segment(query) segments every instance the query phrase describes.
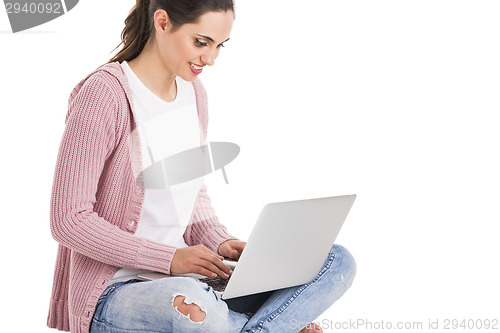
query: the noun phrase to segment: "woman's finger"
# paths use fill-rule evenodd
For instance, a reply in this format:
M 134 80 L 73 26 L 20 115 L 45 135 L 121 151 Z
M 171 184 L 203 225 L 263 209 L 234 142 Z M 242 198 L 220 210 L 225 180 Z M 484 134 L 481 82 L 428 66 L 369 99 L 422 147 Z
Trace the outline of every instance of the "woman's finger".
M 193 273 L 199 274 L 205 276 L 209 278 L 213 278 L 217 277 L 217 274 L 201 266 L 196 265 L 193 269 Z
M 210 270 L 215 273 L 222 278 L 227 278 L 225 274 L 229 275 L 231 270 L 231 268 L 223 263 L 221 259 L 220 261 L 218 256 L 208 256 L 200 259 L 204 260 L 198 265 Z

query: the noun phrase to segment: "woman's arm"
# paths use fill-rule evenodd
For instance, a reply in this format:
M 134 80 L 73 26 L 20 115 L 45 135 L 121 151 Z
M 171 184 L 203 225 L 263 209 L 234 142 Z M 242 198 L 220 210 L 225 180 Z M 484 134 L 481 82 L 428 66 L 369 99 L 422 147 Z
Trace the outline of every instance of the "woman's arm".
M 212 206 L 210 198 L 207 193 L 207 188 L 205 184 L 203 184 L 198 194 L 195 205 L 192 217 L 184 235 L 184 239 L 189 246 L 193 245 L 202 244 L 215 253 L 218 254 L 218 248 L 220 244 L 229 239 L 238 239 L 227 232 L 227 228 L 220 223 Z
M 119 110 L 114 92 L 109 83 L 110 77 L 98 72 L 86 81 L 72 101 L 59 151 L 54 178 L 51 200 L 50 222 L 52 234 L 55 240 L 65 247 L 98 261 L 118 267 L 152 270 L 169 274 L 171 260 L 176 248 L 140 238 L 110 223 L 96 213 L 94 209 L 99 181 L 107 160 L 113 152 L 125 121 L 124 110 Z M 123 195 L 118 188 L 115 195 Z M 108 171 L 106 172 L 119 172 L 119 170 Z

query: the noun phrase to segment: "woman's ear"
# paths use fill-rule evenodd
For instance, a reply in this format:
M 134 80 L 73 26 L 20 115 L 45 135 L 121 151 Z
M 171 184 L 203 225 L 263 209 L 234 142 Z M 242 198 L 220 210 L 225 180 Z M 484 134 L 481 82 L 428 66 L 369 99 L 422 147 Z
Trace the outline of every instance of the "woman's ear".
M 154 25 L 156 32 L 161 34 L 169 32 L 172 26 L 172 25 L 167 12 L 166 11 L 162 9 L 158 9 L 154 14 L 153 18 L 154 22 Z

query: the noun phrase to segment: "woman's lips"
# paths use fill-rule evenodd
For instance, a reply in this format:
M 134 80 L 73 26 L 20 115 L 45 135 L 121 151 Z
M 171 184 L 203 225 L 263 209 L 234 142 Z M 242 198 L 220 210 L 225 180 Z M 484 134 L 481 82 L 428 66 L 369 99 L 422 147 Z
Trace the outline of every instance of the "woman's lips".
M 189 66 L 192 72 L 197 75 L 201 73 L 203 69 L 203 66 L 202 66 L 189 62 Z

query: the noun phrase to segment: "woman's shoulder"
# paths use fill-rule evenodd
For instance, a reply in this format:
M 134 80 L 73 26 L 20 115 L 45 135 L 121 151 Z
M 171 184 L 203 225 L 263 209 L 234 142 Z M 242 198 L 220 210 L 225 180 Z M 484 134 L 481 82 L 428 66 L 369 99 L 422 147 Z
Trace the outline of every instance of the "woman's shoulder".
M 121 65 L 117 62 L 104 65 L 93 71 L 80 81 L 73 89 L 68 100 L 68 111 L 66 117 L 66 122 L 73 110 L 80 110 L 77 112 L 87 114 L 87 116 L 100 114 L 117 119 L 126 119 L 129 109 L 129 105 L 127 95 L 127 90 L 130 90 L 125 75 L 121 69 Z
M 74 98 L 79 94 L 85 93 L 86 94 L 93 94 L 97 93 L 103 95 L 102 97 L 114 98 L 118 101 L 126 96 L 126 90 L 129 88 L 126 80 L 126 76 L 121 68 L 121 65 L 117 62 L 106 64 L 94 70 L 79 82 L 73 89 L 70 95 L 69 102 L 71 103 Z

